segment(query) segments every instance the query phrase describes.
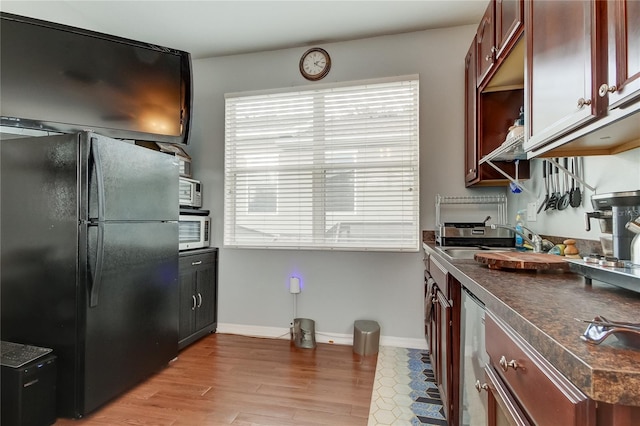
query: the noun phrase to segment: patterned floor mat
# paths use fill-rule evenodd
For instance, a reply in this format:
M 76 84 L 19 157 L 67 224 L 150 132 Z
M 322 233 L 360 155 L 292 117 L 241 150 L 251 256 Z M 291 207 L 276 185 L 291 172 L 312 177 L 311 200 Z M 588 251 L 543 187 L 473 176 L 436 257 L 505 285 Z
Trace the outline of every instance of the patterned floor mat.
M 412 425 L 416 426 L 427 425 L 447 425 L 443 412 L 443 407 L 429 360 L 428 351 L 424 350 L 389 347 L 380 347 L 372 396 L 368 424 L 369 426 L 380 425 Z

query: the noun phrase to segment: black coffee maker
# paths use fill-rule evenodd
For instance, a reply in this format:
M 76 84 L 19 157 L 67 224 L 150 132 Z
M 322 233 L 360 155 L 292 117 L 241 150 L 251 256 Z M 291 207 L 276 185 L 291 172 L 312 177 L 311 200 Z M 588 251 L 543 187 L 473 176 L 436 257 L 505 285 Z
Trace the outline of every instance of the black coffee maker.
M 635 191 L 629 191 L 600 194 L 594 194 L 591 198 L 592 206 L 597 211 L 585 213 L 585 227 L 588 232 L 590 229 L 590 218 L 599 219 L 601 231 L 607 234 L 612 234 L 613 250 L 613 255 L 621 260 L 631 260 L 631 245 L 635 234 L 626 228 L 626 224 L 631 221 L 640 216 L 640 190 Z

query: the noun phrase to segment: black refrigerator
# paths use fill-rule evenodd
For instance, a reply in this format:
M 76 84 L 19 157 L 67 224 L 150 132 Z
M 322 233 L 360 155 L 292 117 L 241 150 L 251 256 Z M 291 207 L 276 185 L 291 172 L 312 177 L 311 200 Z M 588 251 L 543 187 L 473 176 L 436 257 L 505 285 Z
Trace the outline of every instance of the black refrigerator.
M 1 340 L 52 348 L 57 357 L 57 412 L 60 417 L 82 417 L 162 368 L 178 354 L 178 162 L 174 157 L 131 144 L 87 132 L 72 134 L 4 140 L 0 141 L 1 173 L 1 313 Z

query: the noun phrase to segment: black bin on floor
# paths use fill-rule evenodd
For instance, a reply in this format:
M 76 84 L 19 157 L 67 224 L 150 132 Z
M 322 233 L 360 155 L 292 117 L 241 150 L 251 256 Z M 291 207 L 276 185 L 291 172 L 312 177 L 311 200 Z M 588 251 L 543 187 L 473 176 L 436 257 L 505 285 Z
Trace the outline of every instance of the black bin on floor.
M 1 369 L 1 426 L 41 426 L 54 424 L 56 420 L 56 357 L 49 349 L 6 342 L 2 342 Z

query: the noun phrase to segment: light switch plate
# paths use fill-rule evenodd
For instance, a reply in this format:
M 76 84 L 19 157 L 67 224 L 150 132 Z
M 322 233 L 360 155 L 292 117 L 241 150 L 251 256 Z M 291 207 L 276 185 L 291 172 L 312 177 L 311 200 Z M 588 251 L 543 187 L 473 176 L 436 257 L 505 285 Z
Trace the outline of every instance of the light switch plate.
M 537 219 L 537 209 L 536 202 L 531 202 L 527 204 L 527 213 L 526 218 L 527 222 L 535 222 Z

